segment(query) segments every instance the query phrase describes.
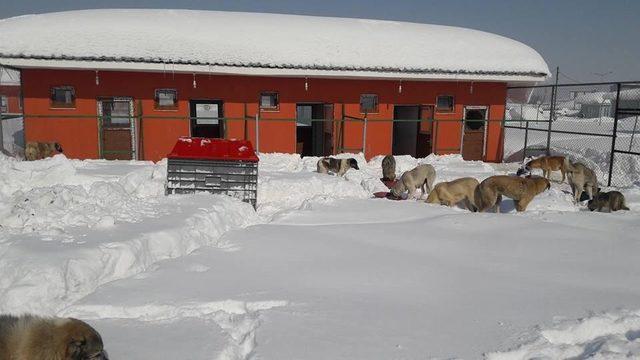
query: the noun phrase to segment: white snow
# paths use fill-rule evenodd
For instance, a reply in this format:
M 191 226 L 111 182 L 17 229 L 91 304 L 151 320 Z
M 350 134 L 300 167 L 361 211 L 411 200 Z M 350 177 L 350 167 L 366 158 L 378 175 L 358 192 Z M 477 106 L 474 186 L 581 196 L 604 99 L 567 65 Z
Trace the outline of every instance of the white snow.
M 516 213 L 510 200 L 503 201 L 502 214 L 474 214 L 460 208 L 447 208 L 414 200 L 398 201 L 371 198 L 373 192 L 381 191 L 381 156 L 366 162 L 361 154 L 340 154 L 357 159 L 360 168 L 340 177 L 315 173 L 317 158 L 286 154 L 260 154 L 258 209 L 229 197 L 208 195 L 164 196 L 166 162 L 106 161 L 76 161 L 61 156 L 28 163 L 0 156 L 0 311 L 18 313 L 26 311 L 49 315 L 72 316 L 89 321 L 102 335 L 111 357 L 131 359 L 391 359 L 458 358 L 519 359 L 594 358 L 613 359 L 639 356 L 640 326 L 640 264 L 637 260 L 640 201 L 640 186 L 621 189 L 631 210 L 611 214 L 590 212 L 572 202 L 568 184 L 552 183 L 552 188 L 534 199 L 525 213 Z M 424 159 L 396 156 L 398 175 L 424 162 L 435 166 L 438 182 L 469 175 L 481 180 L 491 175 L 513 173 L 520 164 L 492 164 L 464 161 L 459 155 L 431 156 Z
M 455 27 L 391 21 L 271 14 L 181 10 L 106 9 L 73 11 L 22 16 L 0 20 L 0 58 L 6 58 L 1 61 L 20 67 L 18 57 L 50 57 L 61 60 L 133 61 L 169 64 L 167 70 L 173 70 L 173 64 L 183 63 L 210 66 L 208 72 L 215 72 L 218 67 L 243 74 L 246 68 L 303 69 L 350 71 L 350 76 L 358 76 L 359 71 L 387 73 L 395 73 L 401 77 L 404 72 L 429 78 L 434 74 L 459 73 L 487 73 L 499 76 L 516 75 L 530 81 L 533 77 L 542 80 L 549 74 L 547 64 L 535 50 L 517 41 L 497 35 L 475 30 Z M 49 62 L 49 66 L 65 66 L 60 62 Z M 94 68 L 100 68 L 100 63 L 92 62 Z

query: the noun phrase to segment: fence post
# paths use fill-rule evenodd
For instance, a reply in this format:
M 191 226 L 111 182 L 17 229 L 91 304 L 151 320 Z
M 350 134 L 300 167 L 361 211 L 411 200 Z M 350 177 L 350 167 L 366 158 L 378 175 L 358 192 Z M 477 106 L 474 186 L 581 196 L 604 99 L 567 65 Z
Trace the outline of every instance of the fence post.
M 259 154 L 260 153 L 259 148 L 259 124 L 260 110 L 257 111 L 255 118 L 255 137 L 256 147 L 255 151 Z
M 618 115 L 618 110 L 621 84 L 617 82 L 615 105 L 614 122 L 611 151 L 610 155 L 609 174 L 607 186 L 611 186 L 613 169 L 615 149 L 617 135 Z
M 556 75 L 555 84 L 552 88 L 551 101 L 550 108 L 550 112 L 548 128 L 547 137 L 547 142 L 546 155 L 549 156 L 550 154 L 550 148 L 551 138 L 552 126 L 555 110 L 558 82 L 559 74 L 559 66 L 556 69 Z
M 368 121 L 367 118 L 368 116 L 366 112 L 364 116 L 363 135 L 363 155 L 365 158 L 366 160 L 366 144 L 367 126 Z
M 628 151 L 631 152 L 633 147 L 635 134 L 637 129 L 638 120 L 638 116 L 636 116 L 635 119 L 633 130 L 631 137 Z
M 0 152 L 8 155 L 4 147 L 4 142 L 3 123 L 3 114 L 1 104 L 0 105 Z M 7 107 L 8 105 L 8 100 L 7 102 Z M 23 120 L 24 122 L 24 117 Z
M 525 135 L 524 140 L 523 157 L 522 162 L 523 160 L 523 163 L 527 156 L 528 137 L 529 122 L 530 121 L 526 120 L 525 125 Z

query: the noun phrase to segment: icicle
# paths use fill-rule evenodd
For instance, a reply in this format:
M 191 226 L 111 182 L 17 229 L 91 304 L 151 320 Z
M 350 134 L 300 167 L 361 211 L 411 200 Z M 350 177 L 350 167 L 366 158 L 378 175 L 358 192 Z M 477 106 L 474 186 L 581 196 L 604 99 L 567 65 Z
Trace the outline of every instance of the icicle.
M 398 93 L 401 94 L 402 92 L 402 80 L 400 80 L 399 83 L 398 89 Z
M 197 88 L 196 77 L 195 73 L 193 73 L 193 88 L 195 89 Z
M 308 77 L 305 77 L 305 83 L 304 88 L 305 86 L 305 91 L 308 91 L 309 86 L 308 85 Z
M 98 85 L 100 84 L 99 74 L 98 70 L 95 70 L 95 84 Z

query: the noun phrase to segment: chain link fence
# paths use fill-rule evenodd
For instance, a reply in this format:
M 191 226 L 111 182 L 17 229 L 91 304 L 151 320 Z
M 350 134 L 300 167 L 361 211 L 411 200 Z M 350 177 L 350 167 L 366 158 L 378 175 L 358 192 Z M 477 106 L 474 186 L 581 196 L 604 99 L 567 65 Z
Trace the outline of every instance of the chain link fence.
M 24 130 L 23 119 L 21 115 L 11 114 L 13 115 L 0 113 L 0 152 L 7 156 L 22 157 L 24 153 Z
M 639 183 L 640 165 L 640 127 L 638 123 L 640 112 L 640 83 L 624 82 L 626 83 L 601 83 L 557 85 L 526 87 L 512 87 L 508 89 L 505 113 L 505 125 L 504 158 L 506 162 L 523 161 L 527 158 L 543 155 L 565 155 L 573 161 L 580 161 L 595 171 L 601 184 L 624 187 Z

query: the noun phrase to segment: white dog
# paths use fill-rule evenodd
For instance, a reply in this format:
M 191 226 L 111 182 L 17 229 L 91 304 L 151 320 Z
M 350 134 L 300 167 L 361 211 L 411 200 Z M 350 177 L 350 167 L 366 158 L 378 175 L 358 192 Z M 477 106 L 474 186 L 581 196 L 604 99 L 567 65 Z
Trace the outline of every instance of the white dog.
M 392 195 L 400 198 L 405 191 L 409 191 L 408 197 L 411 198 L 414 194 L 418 187 L 420 187 L 422 192 L 421 197 L 422 197 L 426 194 L 425 187 L 430 192 L 434 183 L 436 175 L 435 169 L 430 164 L 422 164 L 413 169 L 402 174 L 400 179 L 391 190 Z

